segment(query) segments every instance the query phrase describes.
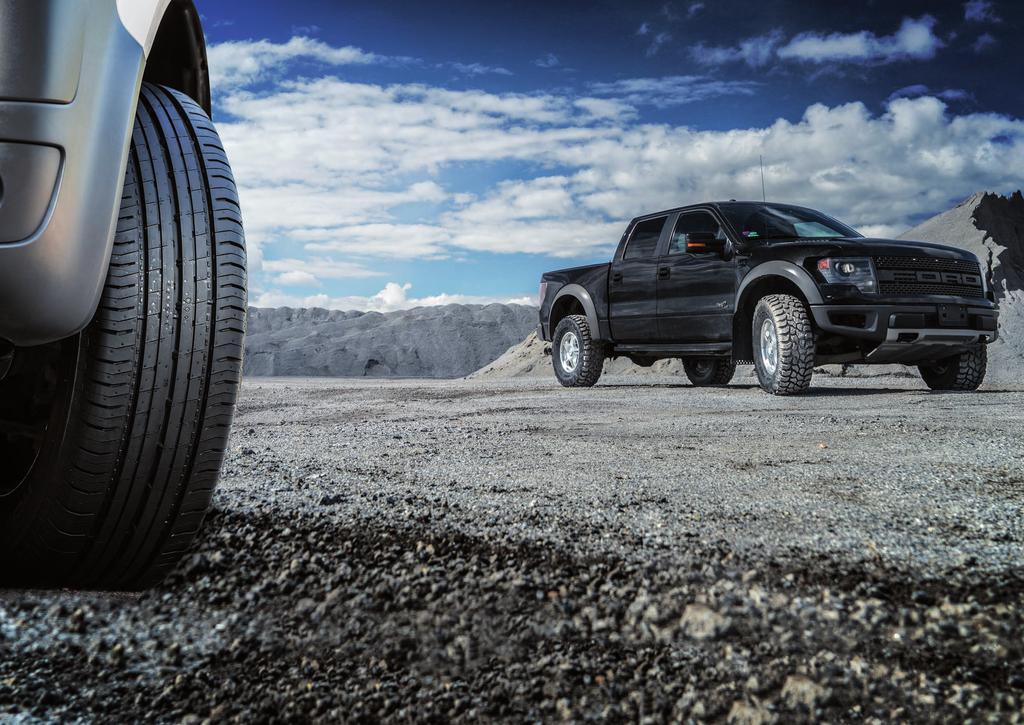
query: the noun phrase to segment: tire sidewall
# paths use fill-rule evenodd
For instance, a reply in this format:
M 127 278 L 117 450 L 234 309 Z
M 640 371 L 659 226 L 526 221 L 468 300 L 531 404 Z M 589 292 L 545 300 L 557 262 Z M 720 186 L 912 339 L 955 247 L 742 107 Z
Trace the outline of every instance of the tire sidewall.
M 688 379 L 694 387 L 715 386 L 725 386 L 732 378 L 735 371 L 735 366 L 732 360 L 712 358 L 691 358 L 683 360 L 684 369 Z
M 983 382 L 987 369 L 987 349 L 984 345 L 979 348 L 962 352 L 933 365 L 919 365 L 919 371 L 924 381 L 930 389 L 937 391 L 973 391 L 978 389 Z
M 782 364 L 781 356 L 774 372 L 769 372 L 763 363 L 762 359 L 760 333 L 765 320 L 770 320 L 775 328 L 776 336 L 780 334 L 778 322 L 770 307 L 764 302 L 760 301 L 755 309 L 751 329 L 755 370 L 761 387 L 769 392 L 776 393 L 779 388 L 779 374 Z
M 583 332 L 571 317 L 566 317 L 560 321 L 556 328 L 552 341 L 552 362 L 555 374 L 560 383 L 567 386 L 575 386 L 580 379 L 582 370 L 584 365 L 585 345 L 590 344 L 589 338 L 584 336 Z M 563 368 L 561 362 L 561 343 L 568 332 L 574 333 L 578 339 L 580 347 L 579 358 L 575 369 L 571 372 L 566 372 Z

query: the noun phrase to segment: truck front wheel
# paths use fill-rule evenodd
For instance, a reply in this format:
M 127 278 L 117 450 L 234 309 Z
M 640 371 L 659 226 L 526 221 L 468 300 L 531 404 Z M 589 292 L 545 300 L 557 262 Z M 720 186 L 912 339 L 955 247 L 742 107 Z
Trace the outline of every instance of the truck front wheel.
M 12 368 L 0 390 L 0 584 L 137 590 L 155 583 L 174 566 L 199 531 L 220 472 L 239 384 L 246 313 L 246 258 L 237 194 L 226 156 L 209 118 L 193 101 L 176 91 L 144 83 L 133 131 L 108 274 L 94 319 L 82 333 L 52 346 L 16 351 Z
M 933 390 L 968 391 L 976 390 L 982 383 L 986 374 L 987 366 L 987 347 L 982 345 L 975 349 L 960 353 L 931 365 L 919 365 L 920 374 L 927 385 Z
M 562 319 L 557 326 L 553 336 L 552 357 L 555 376 L 564 387 L 591 387 L 597 382 L 602 372 L 605 355 L 603 346 L 594 340 L 587 318 L 583 315 L 571 315 Z
M 815 353 L 814 331 L 807 311 L 801 300 L 791 295 L 783 294 L 766 295 L 759 301 L 755 309 L 752 326 L 754 361 L 760 385 L 766 392 L 776 395 L 789 395 L 802 393 L 810 387 Z
M 736 365 L 734 361 L 726 358 L 692 358 L 683 360 L 685 373 L 692 384 L 698 387 L 727 385 L 732 379 L 735 373 Z

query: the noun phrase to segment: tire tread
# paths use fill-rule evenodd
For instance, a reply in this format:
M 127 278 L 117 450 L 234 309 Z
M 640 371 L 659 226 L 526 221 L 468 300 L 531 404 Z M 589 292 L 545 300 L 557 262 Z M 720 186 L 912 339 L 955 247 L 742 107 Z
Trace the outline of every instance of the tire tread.
M 108 278 L 93 323 L 79 336 L 77 381 L 67 427 L 56 463 L 22 498 L 10 516 L 28 514 L 30 522 L 8 552 L 21 576 L 36 583 L 112 589 L 142 589 L 160 580 L 189 546 L 209 505 L 223 459 L 240 376 L 247 307 L 244 238 L 233 179 L 219 138 L 203 111 L 190 98 L 173 90 L 144 82 L 134 128 Z

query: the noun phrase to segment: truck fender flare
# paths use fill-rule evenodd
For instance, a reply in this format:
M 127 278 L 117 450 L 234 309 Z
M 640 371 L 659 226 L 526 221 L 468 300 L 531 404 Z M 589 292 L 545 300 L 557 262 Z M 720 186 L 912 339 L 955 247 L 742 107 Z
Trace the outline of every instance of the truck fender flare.
M 777 260 L 764 263 L 754 268 L 741 283 L 736 295 L 736 302 L 735 311 L 739 311 L 744 300 L 747 289 L 751 284 L 766 277 L 780 277 L 793 283 L 799 288 L 808 304 L 815 305 L 824 303 L 816 283 L 806 270 L 791 262 Z
M 583 286 L 576 284 L 569 284 L 562 287 L 554 297 L 551 306 L 552 311 L 560 298 L 571 296 L 577 299 L 583 307 L 591 330 L 596 339 L 599 335 L 600 328 L 595 305 L 589 292 Z M 555 330 L 551 328 L 550 333 L 552 336 Z

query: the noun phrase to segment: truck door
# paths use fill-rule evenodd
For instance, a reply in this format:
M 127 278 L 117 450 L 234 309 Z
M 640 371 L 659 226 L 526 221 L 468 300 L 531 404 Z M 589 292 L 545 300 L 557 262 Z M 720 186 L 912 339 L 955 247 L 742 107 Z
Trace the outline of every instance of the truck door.
M 657 251 L 668 217 L 663 216 L 638 222 L 634 227 L 620 256 L 613 261 L 609 270 L 609 319 L 613 338 L 618 342 L 656 342 L 658 338 L 657 307 Z
M 736 282 L 735 277 L 735 261 L 727 235 L 714 215 L 706 210 L 680 213 L 665 252 L 658 260 L 658 324 L 660 341 L 698 343 L 726 342 L 732 339 L 732 321 Z

